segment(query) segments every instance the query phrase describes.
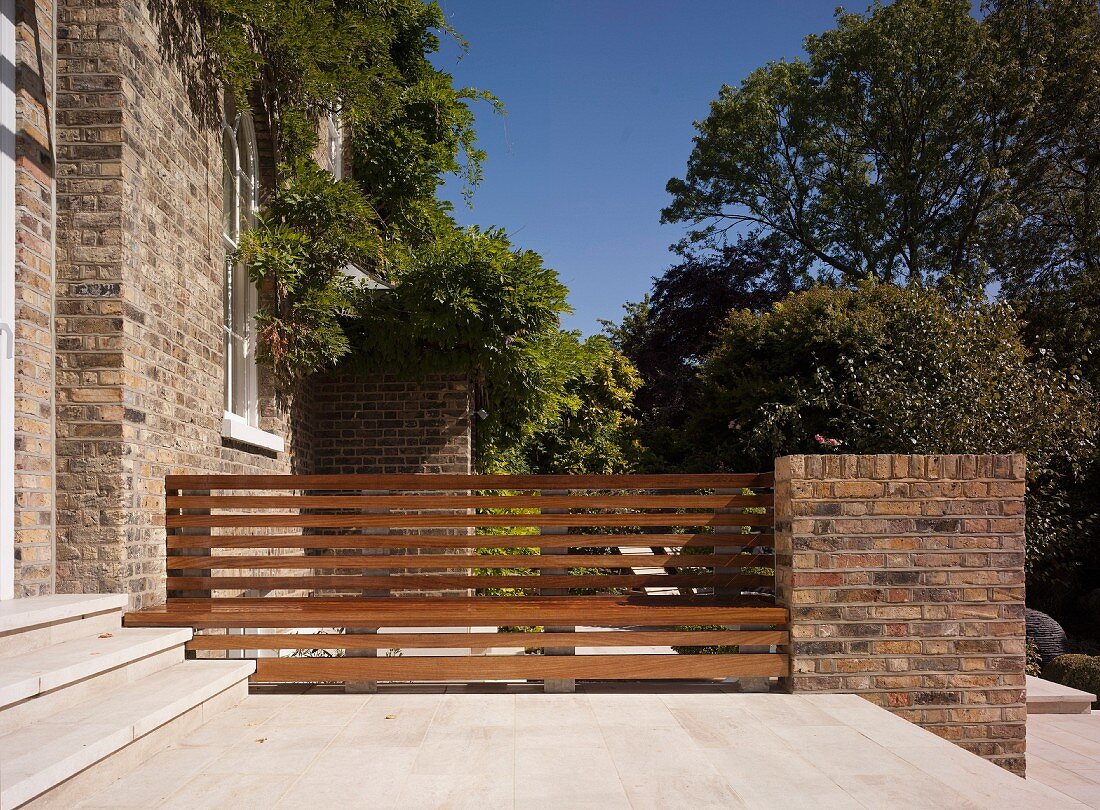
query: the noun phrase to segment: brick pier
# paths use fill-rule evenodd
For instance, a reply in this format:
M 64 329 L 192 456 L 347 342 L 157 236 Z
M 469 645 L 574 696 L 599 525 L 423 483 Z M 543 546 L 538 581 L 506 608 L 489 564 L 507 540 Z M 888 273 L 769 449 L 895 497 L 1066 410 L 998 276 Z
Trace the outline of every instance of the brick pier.
M 853 692 L 1022 776 L 1025 740 L 1024 516 L 1025 458 L 1018 455 L 838 455 L 777 458 L 775 493 L 777 592 L 792 614 L 792 692 Z

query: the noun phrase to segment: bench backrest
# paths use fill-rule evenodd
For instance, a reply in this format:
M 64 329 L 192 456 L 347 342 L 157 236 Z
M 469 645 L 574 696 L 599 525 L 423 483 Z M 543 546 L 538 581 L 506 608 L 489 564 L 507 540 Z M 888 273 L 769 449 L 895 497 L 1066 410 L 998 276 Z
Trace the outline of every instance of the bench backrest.
M 282 591 L 379 596 L 398 593 L 462 594 L 565 593 L 617 593 L 643 588 L 645 593 L 732 593 L 771 587 L 772 477 L 770 473 L 710 475 L 556 476 L 439 475 L 169 476 L 166 480 L 168 599 L 204 596 L 254 595 Z

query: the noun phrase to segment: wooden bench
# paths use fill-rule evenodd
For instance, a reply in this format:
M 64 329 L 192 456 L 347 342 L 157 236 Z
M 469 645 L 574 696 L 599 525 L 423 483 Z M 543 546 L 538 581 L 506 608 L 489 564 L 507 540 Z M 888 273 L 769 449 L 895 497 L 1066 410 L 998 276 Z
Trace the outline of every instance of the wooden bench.
M 504 476 L 426 475 L 171 476 L 166 479 L 167 602 L 126 616 L 127 626 L 190 626 L 197 632 L 187 649 L 204 655 L 243 650 L 257 656 L 256 682 L 630 679 L 776 677 L 787 675 L 787 611 L 769 593 L 773 555 L 771 475 Z M 721 651 L 668 654 L 669 647 L 717 648 Z M 617 648 L 605 654 L 573 654 L 576 648 Z M 470 655 L 468 650 L 512 650 L 514 654 Z M 544 632 L 497 632 L 497 628 L 540 628 Z M 620 648 L 665 648 L 634 653 Z

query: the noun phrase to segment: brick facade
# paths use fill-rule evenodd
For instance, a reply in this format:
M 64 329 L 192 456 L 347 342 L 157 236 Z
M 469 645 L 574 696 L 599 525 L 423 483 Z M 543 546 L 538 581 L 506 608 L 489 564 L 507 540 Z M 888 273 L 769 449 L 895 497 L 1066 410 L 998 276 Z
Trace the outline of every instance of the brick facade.
M 1022 776 L 1025 738 L 1024 513 L 1025 462 L 1023 456 L 794 456 L 777 459 L 775 468 L 776 576 L 778 597 L 791 608 L 792 692 L 854 692 Z
M 294 464 L 293 450 L 281 456 L 227 445 L 222 439 L 222 289 L 225 257 L 221 242 L 221 152 L 217 131 L 199 121 L 178 68 L 164 59 L 150 11 L 143 2 L 66 1 L 59 6 L 58 129 L 60 143 L 58 196 L 57 317 L 57 590 L 64 592 L 127 592 L 136 607 L 163 599 L 163 531 L 161 521 L 163 476 L 170 472 L 289 472 Z M 260 427 L 289 437 L 290 421 L 267 391 Z
M 125 592 L 135 608 L 164 600 L 163 477 L 170 473 L 289 473 L 347 469 L 394 472 L 470 469 L 468 392 L 462 380 L 442 377 L 415 383 L 380 378 L 359 383 L 341 374 L 278 398 L 264 369 L 260 369 L 260 428 L 284 438 L 287 452 L 276 453 L 229 441 L 222 436 L 224 373 L 222 204 L 220 131 L 187 61 L 196 44 L 165 41 L 184 30 L 165 17 L 164 5 L 136 0 L 19 0 L 19 78 L 17 386 L 17 590 L 20 596 L 51 592 Z M 269 193 L 275 154 L 263 110 L 256 102 L 261 180 Z
M 17 594 L 26 595 L 47 594 L 53 590 L 54 450 L 53 404 L 54 369 L 53 302 L 55 132 L 53 117 L 55 48 L 53 4 L 50 0 L 18 0 L 16 19 L 16 237 L 15 448 L 16 492 L 15 559 Z

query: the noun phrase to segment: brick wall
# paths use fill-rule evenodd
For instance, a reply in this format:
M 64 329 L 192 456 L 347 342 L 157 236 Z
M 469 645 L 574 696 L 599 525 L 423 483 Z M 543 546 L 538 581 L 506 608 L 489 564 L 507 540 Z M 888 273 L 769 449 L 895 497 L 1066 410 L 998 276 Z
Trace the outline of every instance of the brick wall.
M 854 692 L 1016 773 L 1024 773 L 1025 696 L 1024 563 L 1024 458 L 1020 456 L 843 456 L 789 456 L 776 460 L 775 511 L 778 596 L 791 609 L 792 663 L 791 690 L 797 692 Z
M 163 476 L 171 472 L 278 473 L 295 470 L 292 407 L 280 407 L 262 373 L 261 427 L 287 438 L 289 451 L 280 455 L 223 441 L 222 290 L 225 257 L 221 242 L 221 153 L 217 131 L 197 113 L 179 64 L 166 60 L 164 43 L 151 11 L 141 0 L 69 0 L 61 7 L 58 82 L 59 155 L 57 334 L 57 505 L 58 590 L 69 592 L 127 592 L 136 607 L 164 599 Z
M 223 440 L 223 312 L 224 254 L 221 237 L 221 150 L 208 87 L 187 61 L 203 51 L 193 26 L 179 26 L 165 4 L 134 0 L 66 0 L 54 9 L 50 0 L 19 0 L 19 88 L 17 310 L 17 587 L 21 596 L 49 592 L 126 592 L 135 608 L 164 600 L 163 477 L 169 473 L 468 472 L 471 464 L 468 391 L 465 380 L 443 376 L 416 382 L 379 377 L 361 380 L 341 373 L 308 382 L 301 391 L 277 398 L 268 375 L 260 369 L 260 427 L 285 438 L 288 452 L 276 454 Z M 270 129 L 260 120 L 261 181 L 272 182 Z
M 16 473 L 15 580 L 19 596 L 51 593 L 53 586 L 53 490 L 53 407 L 54 353 L 53 349 L 54 155 L 53 89 L 54 85 L 54 35 L 52 0 L 18 0 L 16 19 L 17 52 L 16 57 L 16 230 L 15 461 Z
M 463 375 L 433 375 L 420 380 L 404 380 L 394 375 L 358 376 L 347 371 L 318 376 L 307 384 L 311 391 L 311 401 L 306 407 L 312 420 L 311 447 L 313 469 L 318 473 L 470 473 L 472 468 L 470 385 Z

